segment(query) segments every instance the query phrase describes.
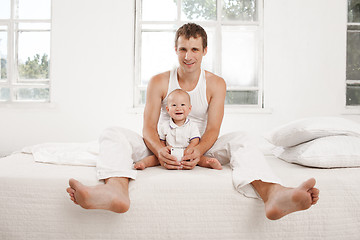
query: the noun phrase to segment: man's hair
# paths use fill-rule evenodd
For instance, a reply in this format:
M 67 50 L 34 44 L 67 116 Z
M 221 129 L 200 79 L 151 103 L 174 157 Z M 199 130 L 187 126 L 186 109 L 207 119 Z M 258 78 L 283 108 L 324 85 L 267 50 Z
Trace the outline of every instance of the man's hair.
M 202 38 L 202 42 L 203 48 L 204 50 L 207 46 L 207 36 L 206 32 L 201 26 L 194 23 L 189 23 L 185 24 L 178 29 L 175 36 L 175 47 L 177 47 L 177 43 L 178 39 L 180 36 L 184 36 L 187 40 L 191 38 L 191 37 L 196 38 L 200 37 Z

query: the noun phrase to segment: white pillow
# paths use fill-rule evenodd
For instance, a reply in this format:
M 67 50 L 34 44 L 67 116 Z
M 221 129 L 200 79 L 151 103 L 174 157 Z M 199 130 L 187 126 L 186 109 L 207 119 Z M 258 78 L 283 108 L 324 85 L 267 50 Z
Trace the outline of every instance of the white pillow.
M 353 121 L 342 118 L 336 117 L 316 117 L 312 118 L 307 118 L 294 121 L 279 127 L 268 134 L 265 137 L 269 142 L 277 146 L 288 147 L 294 146 L 317 138 L 322 137 L 338 135 L 360 136 L 360 124 Z
M 295 163 L 306 166 L 324 168 L 347 167 L 360 167 L 360 138 L 351 136 L 331 136 L 320 138 L 293 147 L 287 148 L 278 147 L 274 149 L 274 155 L 281 159 L 291 163 Z

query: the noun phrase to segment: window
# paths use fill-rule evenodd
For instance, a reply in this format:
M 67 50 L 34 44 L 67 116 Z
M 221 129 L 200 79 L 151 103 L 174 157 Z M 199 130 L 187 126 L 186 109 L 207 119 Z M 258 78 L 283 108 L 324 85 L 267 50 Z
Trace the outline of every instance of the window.
M 174 38 L 176 30 L 182 25 L 188 22 L 194 22 L 200 25 L 206 30 L 208 37 L 208 52 L 203 61 L 204 68 L 224 78 L 227 84 L 226 105 L 258 106 L 263 107 L 262 60 L 262 0 L 136 0 L 135 70 L 135 81 L 134 106 L 142 106 L 145 102 L 146 87 L 151 76 L 174 68 L 177 64 L 177 59 L 174 48 Z
M 51 0 L 0 0 L 0 57 L 1 61 L 0 92 L 0 103 L 19 102 L 50 102 L 50 74 L 49 70 L 50 60 L 50 41 L 51 19 Z
M 346 84 L 346 106 L 360 106 L 360 0 L 348 0 L 348 13 L 347 36 L 347 55 Z

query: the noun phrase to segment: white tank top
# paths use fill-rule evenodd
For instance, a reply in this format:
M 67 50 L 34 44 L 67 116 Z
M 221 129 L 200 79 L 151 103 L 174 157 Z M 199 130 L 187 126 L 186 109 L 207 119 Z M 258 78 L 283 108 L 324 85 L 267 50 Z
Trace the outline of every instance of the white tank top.
M 206 94 L 206 86 L 205 71 L 201 68 L 201 73 L 197 84 L 195 88 L 191 91 L 186 91 L 190 96 L 192 108 L 190 113 L 188 117 L 191 121 L 197 125 L 202 136 L 205 131 L 207 122 L 208 108 L 208 104 Z M 177 74 L 177 67 L 170 72 L 170 76 L 168 89 L 166 97 L 163 99 L 161 107 L 161 112 L 159 121 L 159 125 L 165 122 L 171 120 L 166 110 L 167 100 L 169 93 L 176 89 L 181 89 L 178 81 Z

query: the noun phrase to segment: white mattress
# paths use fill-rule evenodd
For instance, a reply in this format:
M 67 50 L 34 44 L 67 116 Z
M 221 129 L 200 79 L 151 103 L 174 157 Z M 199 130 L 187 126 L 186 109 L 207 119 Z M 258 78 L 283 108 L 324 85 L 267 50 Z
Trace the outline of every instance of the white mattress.
M 150 168 L 139 172 L 137 180 L 130 183 L 131 208 L 126 214 L 118 214 L 101 210 L 84 210 L 70 201 L 65 190 L 71 176 L 86 184 L 93 185 L 98 184 L 94 167 L 69 166 L 38 163 L 34 162 L 32 155 L 22 154 L 15 154 L 0 160 L 0 239 L 290 239 L 360 239 L 360 168 L 334 169 L 324 169 L 308 168 L 287 163 L 273 157 L 267 157 L 271 166 L 285 184 L 289 186 L 296 186 L 306 179 L 312 177 L 317 178 L 317 187 L 321 190 L 319 203 L 309 210 L 292 214 L 277 221 L 268 221 L 264 215 L 264 204 L 259 200 L 246 198 L 233 188 L 230 168 L 226 165 L 222 171 L 197 167 L 191 171 L 169 171 L 159 167 Z

